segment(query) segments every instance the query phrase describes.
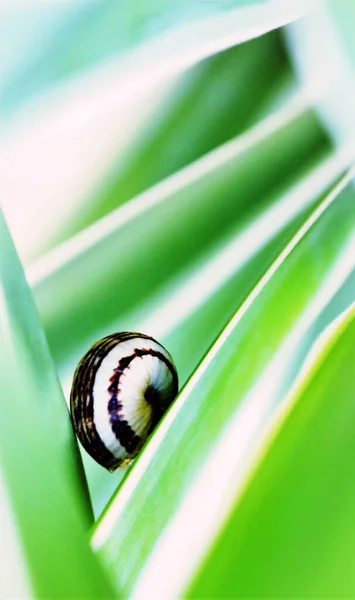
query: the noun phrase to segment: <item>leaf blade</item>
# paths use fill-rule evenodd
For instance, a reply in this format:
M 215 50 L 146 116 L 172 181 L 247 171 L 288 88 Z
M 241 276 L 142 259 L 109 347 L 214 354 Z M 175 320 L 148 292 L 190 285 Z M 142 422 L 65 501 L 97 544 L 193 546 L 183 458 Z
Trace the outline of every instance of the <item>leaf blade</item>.
M 352 436 L 353 406 L 353 385 L 351 376 L 355 359 L 355 311 L 353 306 L 332 328 L 331 333 L 322 338 L 307 367 L 292 391 L 274 424 L 240 497 L 236 500 L 231 515 L 221 531 L 216 544 L 188 592 L 198 598 L 208 589 L 213 598 L 216 593 L 230 594 L 234 597 L 263 594 L 287 597 L 308 597 L 351 596 L 355 588 L 353 572 L 349 559 L 353 542 L 354 517 L 351 508 L 354 491 L 352 465 L 355 450 Z M 233 563 L 234 578 L 224 571 L 227 543 L 230 551 L 229 569 Z M 212 555 L 220 565 L 213 564 Z M 251 571 L 258 576 L 251 577 Z
M 25 566 L 25 575 L 21 567 L 9 576 L 16 579 L 20 572 L 20 581 L 32 594 L 50 598 L 75 596 L 96 597 L 101 592 L 109 598 L 114 594 L 88 544 L 88 525 L 92 519 L 87 491 L 68 415 L 37 313 L 4 221 L 0 214 L 1 242 L 2 251 L 0 258 L 1 285 L 0 320 L 4 353 L 0 373 L 4 398 L 0 428 L 1 478 L 6 486 L 5 510 L 10 511 L 15 528 L 8 530 L 10 548 L 20 547 Z M 12 556 L 6 556 L 7 539 L 2 537 L 1 542 L 6 567 Z M 6 587 L 12 584 L 7 579 Z M 14 591 L 18 584 L 14 582 Z

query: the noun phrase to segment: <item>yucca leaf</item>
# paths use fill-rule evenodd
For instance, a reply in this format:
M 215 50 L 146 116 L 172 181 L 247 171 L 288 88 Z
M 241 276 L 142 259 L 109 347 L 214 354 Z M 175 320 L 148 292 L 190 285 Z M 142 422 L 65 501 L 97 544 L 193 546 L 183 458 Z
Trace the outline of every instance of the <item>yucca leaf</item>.
M 285 401 L 263 444 L 243 489 L 235 496 L 233 509 L 218 534 L 218 538 L 186 596 L 195 598 L 232 597 L 332 598 L 353 597 L 355 592 L 355 577 L 351 558 L 353 553 L 355 525 L 354 512 L 355 489 L 353 466 L 355 458 L 354 423 L 355 308 L 354 306 L 322 336 L 297 384 Z
M 354 235 L 355 213 L 354 196 L 347 176 L 325 199 L 258 284 L 195 373 L 135 464 L 99 523 L 93 538 L 93 546 L 102 554 L 112 574 L 127 593 L 135 592 L 160 597 L 178 596 L 198 567 L 206 550 L 205 543 L 224 515 L 222 499 L 226 500 L 223 491 L 231 477 L 243 474 L 253 440 L 260 435 L 295 376 L 310 344 L 329 320 L 330 314 L 325 309 L 349 278 L 354 268 Z M 120 561 L 126 545 L 133 535 L 135 542 L 134 549 Z M 216 494 L 208 493 L 206 485 L 220 481 Z M 333 306 L 333 316 L 344 308 L 344 298 Z M 345 296 L 345 304 L 352 300 L 354 292 L 352 286 Z M 218 468 L 223 461 L 222 481 L 218 480 Z M 191 537 L 191 522 L 197 527 Z M 202 497 L 204 510 L 199 512 Z M 164 578 L 161 570 L 162 560 L 164 565 Z
M 2 560 L 1 569 L 7 573 L 1 580 L 0 588 L 11 595 L 30 591 L 34 596 L 52 598 L 112 596 L 111 589 L 88 545 L 88 528 L 92 515 L 80 458 L 71 427 L 67 410 L 36 310 L 4 221 L 1 214 L 0 227 L 0 258 L 1 292 L 0 315 L 2 350 L 1 381 L 2 398 L 0 426 L 0 465 L 2 518 L 7 520 L 0 540 Z

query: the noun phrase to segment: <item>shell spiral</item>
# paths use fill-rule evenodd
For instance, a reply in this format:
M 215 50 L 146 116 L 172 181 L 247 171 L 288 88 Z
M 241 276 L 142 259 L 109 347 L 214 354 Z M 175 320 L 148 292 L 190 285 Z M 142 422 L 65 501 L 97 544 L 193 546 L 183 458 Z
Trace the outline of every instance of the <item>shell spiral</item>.
M 176 396 L 178 391 L 178 377 L 172 358 L 165 348 L 151 337 L 139 333 L 123 332 L 110 335 L 96 342 L 82 358 L 75 372 L 71 391 L 70 406 L 72 419 L 75 431 L 81 443 L 88 453 L 101 465 L 112 472 L 126 460 L 134 457 Z

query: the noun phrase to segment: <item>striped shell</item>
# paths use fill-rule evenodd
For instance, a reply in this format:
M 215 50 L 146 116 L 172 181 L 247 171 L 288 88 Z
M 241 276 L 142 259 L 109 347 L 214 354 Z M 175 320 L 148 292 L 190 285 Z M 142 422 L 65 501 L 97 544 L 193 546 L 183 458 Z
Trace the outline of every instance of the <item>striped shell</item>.
M 127 332 L 111 334 L 96 342 L 83 357 L 75 371 L 71 393 L 70 404 L 72 419 L 77 436 L 85 449 L 98 463 L 112 472 L 125 461 L 134 457 L 178 393 L 178 381 L 177 374 L 172 358 L 165 348 L 152 338 L 143 334 Z

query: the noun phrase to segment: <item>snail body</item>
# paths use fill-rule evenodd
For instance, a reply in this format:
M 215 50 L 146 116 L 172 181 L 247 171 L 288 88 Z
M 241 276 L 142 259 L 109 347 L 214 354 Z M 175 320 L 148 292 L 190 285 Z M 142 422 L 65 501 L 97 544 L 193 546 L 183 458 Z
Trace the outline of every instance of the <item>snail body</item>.
M 123 332 L 110 335 L 96 342 L 82 358 L 75 372 L 71 391 L 70 406 L 74 429 L 81 443 L 88 453 L 101 465 L 112 472 L 125 461 L 134 457 L 178 393 L 178 377 L 172 358 L 165 348 L 153 338 L 139 333 Z

